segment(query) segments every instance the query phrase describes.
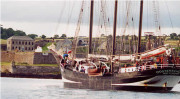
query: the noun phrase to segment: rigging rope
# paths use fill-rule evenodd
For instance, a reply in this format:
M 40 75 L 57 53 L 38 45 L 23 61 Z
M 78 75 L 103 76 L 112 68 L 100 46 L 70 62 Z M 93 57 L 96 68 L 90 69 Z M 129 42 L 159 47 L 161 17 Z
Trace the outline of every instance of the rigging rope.
M 59 33 L 56 32 L 58 32 L 59 26 L 64 12 L 64 9 L 62 9 L 66 7 L 66 1 L 64 5 L 63 3 L 63 6 L 60 12 L 60 16 L 58 20 L 57 26 L 56 26 L 54 35 Z
M 66 33 L 64 34 L 66 34 L 69 27 L 69 22 L 71 18 L 73 9 L 74 9 L 75 2 L 73 2 L 73 6 L 72 7 L 70 12 L 69 10 L 70 13 L 68 19 L 67 25 L 65 31 Z M 69 4 L 70 4 L 70 3 L 69 2 Z M 70 8 L 69 9 L 70 11 Z
M 105 32 L 106 36 L 109 32 L 108 27 L 107 29 L 108 25 L 107 27 L 108 23 L 106 13 L 106 8 L 105 10 L 106 6 L 106 2 L 104 1 L 103 3 L 103 0 L 101 0 L 101 13 L 102 17 L 105 30 Z M 106 48 L 107 50 L 106 49 L 106 54 L 107 56 L 109 52 L 112 53 L 109 51 L 108 50 L 110 48 Z M 107 39 L 107 43 L 106 46 L 108 44 L 108 40 Z
M 105 33 L 108 33 L 109 32 L 107 26 L 107 22 L 108 24 L 107 20 L 106 11 L 105 7 L 106 9 L 105 3 L 107 3 L 102 1 L 104 0 L 101 0 L 101 12 L 102 10 L 101 14 L 102 12 L 103 22 L 104 20 Z
M 172 21 L 170 14 L 169 8 L 167 4 L 166 0 L 165 1 L 165 3 L 167 7 L 168 13 L 170 20 L 172 28 L 173 32 L 174 30 L 174 29 Z
M 129 21 L 128 23 L 130 9 L 131 2 L 129 1 L 127 1 L 127 8 L 126 19 L 127 17 L 125 27 L 123 33 L 124 36 L 126 32 L 126 28 L 128 27 Z
M 148 30 L 149 25 L 148 27 L 149 22 L 148 13 L 149 8 L 148 10 L 149 5 L 148 7 L 149 2 L 148 4 L 149 1 L 147 1 L 147 33 L 149 29 Z
M 154 12 L 154 21 L 155 19 L 154 23 L 155 21 L 155 26 L 157 34 L 160 35 L 161 35 L 160 28 L 159 29 L 160 25 L 160 22 L 158 21 L 159 19 L 159 9 L 158 2 L 153 1 L 153 5 L 154 9 L 153 8 Z
M 102 27 L 101 27 L 101 16 L 100 15 L 98 15 L 99 16 L 99 19 L 98 19 L 98 28 L 97 28 L 97 31 L 98 33 L 96 33 L 96 35 L 98 37 L 99 35 L 98 34 L 101 34 L 101 29 Z M 95 48 L 96 48 L 96 46 L 98 46 L 99 45 L 99 43 L 101 41 L 101 39 L 99 39 L 97 40 L 97 38 L 95 38 L 94 48 L 93 48 L 93 54 L 95 54 Z M 97 4 L 98 5 L 98 8 L 100 12 L 99 13 L 101 13 L 101 9 L 100 9 L 99 2 Z M 99 50 L 97 49 L 97 51 L 96 54 L 101 54 L 101 53 L 99 53 Z M 98 45 L 95 45 L 95 44 L 98 44 Z M 98 11 L 98 10 L 97 10 Z M 97 12 L 98 13 L 98 12 Z M 101 37 L 100 37 L 101 38 Z M 101 52 L 101 51 L 100 52 Z
M 75 34 L 75 36 L 73 42 L 72 48 L 73 54 L 72 52 L 73 55 L 73 59 L 72 57 L 73 61 L 76 55 L 76 51 L 78 40 L 78 35 L 80 31 L 80 27 L 82 20 L 83 14 L 84 4 L 84 0 L 83 0 L 81 6 L 79 17 L 76 29 Z

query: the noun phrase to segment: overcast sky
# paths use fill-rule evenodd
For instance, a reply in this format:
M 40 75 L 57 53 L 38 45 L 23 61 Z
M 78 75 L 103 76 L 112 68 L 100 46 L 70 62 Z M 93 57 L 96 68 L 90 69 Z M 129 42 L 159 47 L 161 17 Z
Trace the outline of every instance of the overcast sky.
M 1 24 L 6 28 L 11 28 L 24 31 L 28 34 L 37 34 L 40 36 L 44 34 L 49 37 L 51 37 L 56 34 L 61 35 L 65 33 L 69 36 L 74 37 L 76 29 L 82 2 L 81 0 L 71 0 L 67 1 L 59 0 L 37 0 L 39 1 L 33 0 L 2 0 L 1 5 Z M 165 34 L 169 35 L 170 33 L 174 32 L 179 34 L 180 32 L 180 1 L 178 0 L 173 1 L 167 0 L 159 0 L 155 2 L 155 6 L 152 0 L 145 0 L 144 3 L 143 26 L 143 32 L 158 32 L 156 31 L 158 23 L 161 27 L 161 33 L 154 33 L 157 35 L 161 35 Z M 119 0 L 118 7 L 118 18 L 117 25 L 118 23 L 117 33 L 118 35 L 129 34 L 138 34 L 139 8 L 139 0 L 131 0 L 131 2 L 126 0 Z M 96 0 L 94 8 L 94 25 L 93 36 L 100 36 L 102 33 L 106 35 L 112 34 L 113 19 L 114 7 L 114 0 L 103 2 L 104 9 L 102 9 L 106 11 L 102 11 L 101 2 L 100 0 Z M 84 4 L 83 15 L 79 35 L 84 36 L 88 36 L 89 28 L 89 18 L 90 0 L 85 0 Z M 107 22 L 106 26 L 106 30 L 105 32 L 103 16 Z M 128 17 L 127 14 L 127 9 L 128 11 Z M 109 18 L 109 22 L 107 21 Z M 132 20 L 133 17 L 133 22 Z

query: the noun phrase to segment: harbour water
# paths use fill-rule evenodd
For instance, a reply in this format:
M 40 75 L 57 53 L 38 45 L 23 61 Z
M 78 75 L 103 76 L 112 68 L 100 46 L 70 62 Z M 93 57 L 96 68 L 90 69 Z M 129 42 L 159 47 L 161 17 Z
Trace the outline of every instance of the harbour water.
M 11 78 L 1 77 L 1 99 L 180 99 L 180 84 L 174 87 L 173 90 L 175 92 L 165 93 L 154 93 L 140 92 L 122 91 L 102 91 L 83 89 L 71 89 L 65 88 L 64 89 L 62 80 L 56 79 L 41 79 L 21 78 Z

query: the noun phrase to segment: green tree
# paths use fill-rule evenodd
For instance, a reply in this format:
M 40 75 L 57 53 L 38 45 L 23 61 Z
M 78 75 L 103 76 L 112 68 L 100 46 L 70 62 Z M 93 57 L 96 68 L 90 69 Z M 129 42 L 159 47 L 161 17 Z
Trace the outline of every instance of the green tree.
M 1 34 L 2 34 L 4 30 L 2 26 L 1 29 Z
M 121 37 L 118 35 L 115 37 L 119 39 Z
M 157 40 L 157 36 L 151 36 L 150 39 L 152 39 Z
M 101 37 L 105 37 L 105 34 L 101 34 Z
M 33 39 L 39 36 L 35 34 L 29 34 L 27 35 Z
M 26 33 L 20 30 L 16 30 L 16 31 L 11 28 L 6 29 L 6 28 L 1 27 L 1 37 L 2 39 L 6 39 L 12 36 L 25 36 L 26 34 Z
M 129 35 L 126 35 L 125 38 L 125 40 L 128 40 L 129 38 L 128 39 Z
M 69 37 L 68 39 L 73 39 L 73 37 Z
M 109 35 L 106 37 L 112 39 L 112 35 Z
M 61 38 L 66 38 L 67 37 L 66 34 L 62 34 Z
M 11 28 L 7 28 L 9 29 L 5 29 L 3 30 L 2 39 L 6 39 L 14 35 L 14 30 Z
M 20 30 L 18 30 L 14 32 L 14 35 L 17 36 L 26 36 L 26 33 Z
M 175 40 L 177 38 L 177 34 L 175 33 L 171 33 L 170 35 L 170 39 Z
M 9 37 L 6 35 L 7 34 L 3 32 L 1 35 L 2 40 L 3 39 L 7 39 Z
M 47 37 L 44 35 L 42 35 L 41 38 L 44 39 Z
M 55 39 L 59 38 L 59 35 L 55 34 L 54 37 Z
M 135 35 L 132 35 L 131 38 L 133 40 L 137 40 L 139 38 Z

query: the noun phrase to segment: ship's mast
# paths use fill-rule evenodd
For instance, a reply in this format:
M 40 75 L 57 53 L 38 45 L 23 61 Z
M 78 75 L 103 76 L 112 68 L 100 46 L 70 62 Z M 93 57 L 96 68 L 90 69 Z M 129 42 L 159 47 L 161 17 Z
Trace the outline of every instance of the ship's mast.
M 115 55 L 116 48 L 115 44 L 116 46 L 116 31 L 117 17 L 117 2 L 118 4 L 117 0 L 115 0 L 115 4 L 114 13 L 114 21 L 113 32 L 113 36 L 112 49 L 113 47 L 112 51 L 112 55 Z
M 114 19 L 113 32 L 113 36 L 112 49 L 112 55 L 114 56 L 115 55 L 116 47 L 116 31 L 117 17 L 117 10 L 118 2 L 119 1 L 115 0 L 115 4 L 114 13 Z M 111 65 L 111 73 L 113 73 L 113 62 Z
M 91 0 L 90 13 L 90 20 L 89 33 L 89 54 L 92 54 L 92 39 L 93 25 L 93 10 L 94 4 L 94 0 Z
M 138 42 L 138 53 L 142 52 L 140 51 L 141 47 L 141 39 L 142 29 L 142 25 L 143 11 L 143 0 L 141 0 L 140 5 L 140 11 L 139 24 L 139 29 Z

